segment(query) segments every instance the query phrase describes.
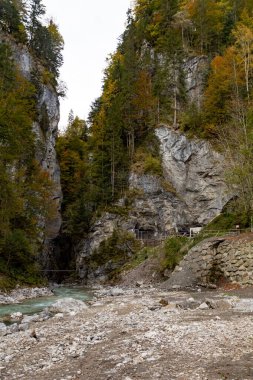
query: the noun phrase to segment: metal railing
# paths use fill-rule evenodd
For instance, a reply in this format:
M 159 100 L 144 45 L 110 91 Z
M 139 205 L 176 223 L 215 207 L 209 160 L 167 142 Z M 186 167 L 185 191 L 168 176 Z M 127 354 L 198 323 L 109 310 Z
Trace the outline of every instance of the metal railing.
M 251 228 L 241 229 L 234 228 L 236 229 L 224 230 L 202 230 L 197 233 L 190 235 L 190 232 L 174 233 L 170 232 L 165 232 L 159 233 L 156 231 L 150 231 L 134 230 L 135 235 L 137 240 L 141 240 L 145 246 L 156 246 L 160 244 L 164 241 L 169 238 L 176 237 L 186 237 L 190 239 L 196 238 L 197 236 L 201 236 L 205 238 L 211 237 L 228 236 L 236 236 L 242 234 L 242 233 L 253 232 Z

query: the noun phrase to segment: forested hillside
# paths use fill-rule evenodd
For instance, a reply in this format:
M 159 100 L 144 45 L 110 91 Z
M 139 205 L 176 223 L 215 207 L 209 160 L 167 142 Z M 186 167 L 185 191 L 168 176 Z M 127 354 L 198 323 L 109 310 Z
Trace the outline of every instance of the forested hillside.
M 93 102 L 88 120 L 83 122 L 71 112 L 66 132 L 58 137 L 57 150 L 61 168 L 61 181 L 63 192 L 62 214 L 63 218 L 62 237 L 75 243 L 89 233 L 92 225 L 105 212 L 126 216 L 140 192 L 129 188 L 129 174 L 153 174 L 173 204 L 179 204 L 184 208 L 172 184 L 164 180 L 160 147 L 156 132 L 159 127 L 168 128 L 178 134 L 183 133 L 189 138 L 200 138 L 211 143 L 215 150 L 225 156 L 227 165 L 226 180 L 239 202 L 233 207 L 231 223 L 235 224 L 234 213 L 243 215 L 243 226 L 248 226 L 252 213 L 253 186 L 252 159 L 252 137 L 253 109 L 252 105 L 253 61 L 253 0 L 136 0 L 132 10 L 128 10 L 126 28 L 120 39 L 116 51 L 109 56 L 104 74 L 102 95 Z M 57 212 L 55 200 L 61 198 L 60 191 L 55 189 L 55 179 L 59 180 L 59 173 L 54 150 L 58 119 L 58 99 L 63 93 L 59 78 L 59 69 L 63 60 L 62 56 L 63 40 L 54 21 L 44 22 L 45 8 L 41 0 L 0 0 L 0 167 L 0 271 L 15 277 L 19 276 L 33 279 L 36 271 L 36 260 L 46 237 L 45 232 L 49 221 L 54 219 Z M 59 218 L 50 236 L 54 239 L 59 231 Z M 214 214 L 218 211 L 214 204 Z
M 210 141 L 216 149 L 226 155 L 229 169 L 227 175 L 229 185 L 237 187 L 237 193 L 240 197 L 241 212 L 245 213 L 248 221 L 252 206 L 252 123 L 253 23 L 252 19 L 253 5 L 252 0 L 137 0 L 133 9 L 128 12 L 126 29 L 120 39 L 117 50 L 108 59 L 108 65 L 105 70 L 102 95 L 94 101 L 88 122 L 88 127 L 80 120 L 71 117 L 65 135 L 60 137 L 58 150 L 60 157 L 63 180 L 64 202 L 64 217 L 66 231 L 82 232 L 88 229 L 95 211 L 109 209 L 109 205 L 125 194 L 128 187 L 129 172 L 161 174 L 161 161 L 159 157 L 159 147 L 155 135 L 156 127 L 164 124 L 175 130 L 184 132 L 190 137 L 199 137 Z M 191 90 L 187 75 L 192 68 L 193 62 L 197 63 L 202 76 L 203 88 L 195 95 Z
M 42 141 L 47 141 L 48 129 L 48 112 L 45 103 L 41 103 L 40 99 L 46 87 L 53 93 L 58 91 L 59 68 L 62 63 L 61 51 L 63 47 L 63 41 L 57 27 L 51 20 L 47 26 L 42 22 L 42 18 L 45 13 L 45 8 L 40 0 L 0 0 L 0 274 L 6 274 L 11 278 L 18 278 L 27 282 L 36 281 L 37 269 L 35 260 L 41 251 L 45 233 L 45 222 L 56 214 L 55 204 L 52 200 L 55 186 L 47 170 L 42 169 L 42 159 L 45 155 Z M 44 135 L 43 139 L 37 133 L 41 130 Z M 25 63 L 20 62 L 23 57 Z M 37 123 L 37 129 L 33 126 Z

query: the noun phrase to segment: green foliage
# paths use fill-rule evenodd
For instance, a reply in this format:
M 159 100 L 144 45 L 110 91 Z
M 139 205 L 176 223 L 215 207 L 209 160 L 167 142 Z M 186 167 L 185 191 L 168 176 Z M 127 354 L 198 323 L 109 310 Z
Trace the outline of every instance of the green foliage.
M 204 132 L 203 127 L 204 121 L 204 117 L 203 113 L 199 109 L 196 104 L 193 103 L 182 115 L 181 118 L 181 129 L 189 135 L 191 136 L 204 137 Z
M 123 270 L 130 270 L 135 268 L 138 266 L 146 260 L 151 257 L 159 255 L 160 251 L 160 247 L 153 247 L 155 248 L 147 247 L 143 247 L 143 248 L 136 252 L 134 256 L 132 257 L 130 261 L 126 263 L 122 269 Z
M 222 232 L 235 230 L 236 225 L 240 225 L 240 229 L 246 229 L 250 227 L 251 221 L 250 215 L 246 212 L 242 210 L 238 207 L 238 198 L 228 203 L 224 211 L 207 225 L 203 230 L 204 233 L 211 231 L 220 231 Z
M 115 229 L 110 237 L 106 240 L 100 243 L 99 248 L 92 254 L 91 261 L 91 265 L 94 269 L 100 266 L 104 265 L 109 262 L 115 264 L 122 266 L 134 256 L 136 252 L 140 250 L 140 243 L 133 234 L 119 229 Z
M 87 231 L 90 225 L 93 213 L 97 207 L 98 199 L 99 195 L 92 181 L 92 174 L 90 168 L 90 162 L 87 139 L 87 127 L 85 122 L 77 117 L 70 120 L 69 124 L 65 133 L 58 137 L 57 146 L 57 150 L 61 171 L 61 182 L 63 194 L 62 212 L 63 216 L 63 231 L 70 236 L 77 236 Z
M 136 152 L 134 156 L 134 162 L 131 168 L 132 171 L 135 172 L 139 174 L 151 174 L 160 176 L 162 175 L 162 171 L 161 160 L 159 156 L 155 157 L 144 149 L 143 148 L 139 148 Z
M 166 269 L 174 269 L 179 263 L 183 257 L 183 255 L 187 253 L 187 248 L 188 238 L 184 237 L 170 237 L 165 241 L 164 248 L 164 256 L 165 256 L 161 263 L 161 270 L 163 271 Z
M 59 69 L 63 62 L 62 51 L 64 44 L 63 39 L 59 32 L 57 25 L 51 20 L 49 21 L 48 25 L 44 25 L 40 19 L 45 15 L 46 10 L 41 0 L 31 0 L 27 1 L 17 0 L 0 0 L 0 27 L 3 32 L 10 35 L 19 42 L 27 45 L 48 71 L 51 75 L 51 81 L 53 85 L 57 84 L 56 80 L 59 75 Z M 50 77 L 48 73 L 47 78 Z
M 46 68 L 52 73 L 54 78 L 57 78 L 59 75 L 59 69 L 63 62 L 62 51 L 64 44 L 63 39 L 59 32 L 56 24 L 51 20 L 48 26 L 45 26 L 38 23 L 33 29 L 30 40 L 30 44 L 32 49 L 36 55 L 41 61 Z
M 1 258 L 0 271 L 10 276 L 19 275 L 28 281 L 30 275 L 30 282 L 36 277 L 35 256 L 39 250 L 39 241 L 38 237 L 41 233 L 43 220 L 53 217 L 52 194 L 54 189 L 47 173 L 42 170 L 35 158 L 36 142 L 31 126 L 35 116 L 35 87 L 20 74 L 12 60 L 10 48 L 5 44 L 0 44 L 0 172 L 0 254 Z
M 13 35 L 18 41 L 23 43 L 27 42 L 27 35 L 24 24 L 25 8 L 24 4 L 19 0 L 0 0 L 0 26 L 2 30 L 6 33 Z
M 6 292 L 11 290 L 11 289 L 15 288 L 16 284 L 16 281 L 13 279 L 4 275 L 1 275 L 0 273 L 0 289 Z M 0 265 L 1 267 L 1 262 Z
M 2 253 L 5 260 L 9 266 L 19 267 L 24 270 L 29 263 L 33 262 L 32 253 L 32 248 L 30 243 L 26 236 L 24 231 L 15 229 L 9 233 L 6 237 L 4 243 L 2 247 Z

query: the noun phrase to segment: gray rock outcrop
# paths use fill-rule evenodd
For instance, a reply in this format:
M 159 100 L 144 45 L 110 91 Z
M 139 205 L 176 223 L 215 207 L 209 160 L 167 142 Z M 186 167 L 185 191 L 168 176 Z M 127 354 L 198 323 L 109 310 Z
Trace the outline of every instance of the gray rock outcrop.
M 183 65 L 184 76 L 185 82 L 185 87 L 187 96 L 190 103 L 194 103 L 199 109 L 202 103 L 204 88 L 204 81 L 209 65 L 208 56 L 195 56 L 190 58 L 186 59 Z
M 223 156 L 212 149 L 206 141 L 194 139 L 190 140 L 183 134 L 177 132 L 172 129 L 165 126 L 161 126 L 155 130 L 160 143 L 160 147 L 165 179 L 172 183 L 178 195 L 185 203 L 190 217 L 190 223 L 202 225 L 206 224 L 220 213 L 224 206 L 232 196 L 228 192 L 223 178 L 225 167 L 225 161 Z
M 81 279 L 88 278 L 93 281 L 100 278 L 104 279 L 104 268 L 98 268 L 95 273 L 91 273 L 89 266 L 89 260 L 93 252 L 99 247 L 100 243 L 112 235 L 114 229 L 122 229 L 135 234 L 138 239 L 143 240 L 157 239 L 178 231 L 186 226 L 205 225 L 220 213 L 230 198 L 223 177 L 225 164 L 222 156 L 213 150 L 209 144 L 204 141 L 196 140 L 190 140 L 185 136 L 165 126 L 161 126 L 155 130 L 159 140 L 163 167 L 163 178 L 154 175 L 131 173 L 129 179 L 129 188 L 135 195 L 126 215 L 107 213 L 103 214 L 94 224 L 87 239 L 83 240 L 77 248 L 77 265 Z M 125 199 L 121 199 L 117 206 L 124 206 Z

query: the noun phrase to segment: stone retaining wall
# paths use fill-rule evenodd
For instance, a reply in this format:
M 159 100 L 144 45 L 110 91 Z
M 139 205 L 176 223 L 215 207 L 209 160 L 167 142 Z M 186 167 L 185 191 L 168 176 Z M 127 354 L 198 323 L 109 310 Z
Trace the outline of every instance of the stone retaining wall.
M 193 286 L 199 283 L 205 284 L 214 283 L 221 277 L 225 278 L 229 282 L 237 283 L 241 285 L 253 285 L 253 241 L 249 241 L 248 237 L 246 238 L 241 237 L 236 239 L 226 238 L 217 238 L 207 239 L 192 248 L 176 268 L 166 283 L 169 286 L 178 285 L 183 287 L 186 286 Z

